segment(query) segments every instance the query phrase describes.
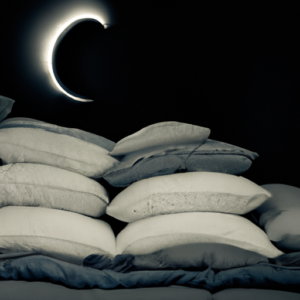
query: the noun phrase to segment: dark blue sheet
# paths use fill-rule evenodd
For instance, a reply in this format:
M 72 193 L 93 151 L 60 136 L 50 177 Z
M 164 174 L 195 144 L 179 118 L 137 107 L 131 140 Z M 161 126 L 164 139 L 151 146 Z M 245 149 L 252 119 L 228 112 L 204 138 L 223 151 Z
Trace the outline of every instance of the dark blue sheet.
M 121 273 L 110 270 L 98 270 L 87 267 L 78 266 L 51 258 L 39 255 L 34 255 L 8 260 L 0 262 L 0 280 L 7 280 L 48 281 L 55 283 L 61 283 L 72 288 L 93 288 L 97 287 L 103 289 L 149 287 L 158 286 L 181 285 L 205 289 L 213 293 L 226 288 L 240 287 L 241 288 L 263 288 L 287 290 L 296 290 L 300 292 L 300 267 L 287 267 L 277 266 L 265 263 L 252 266 L 221 271 L 217 273 L 209 268 L 204 271 L 198 272 L 192 272 L 180 270 L 172 271 L 135 271 L 127 273 Z

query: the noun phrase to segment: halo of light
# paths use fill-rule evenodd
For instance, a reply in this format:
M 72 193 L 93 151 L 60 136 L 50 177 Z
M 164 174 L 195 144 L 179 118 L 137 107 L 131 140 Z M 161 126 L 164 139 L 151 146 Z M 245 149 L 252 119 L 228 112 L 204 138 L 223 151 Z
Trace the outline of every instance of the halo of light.
M 48 55 L 48 69 L 52 79 L 57 88 L 62 92 L 71 98 L 77 101 L 86 102 L 93 102 L 93 100 L 85 98 L 71 91 L 66 87 L 63 84 L 57 76 L 56 78 L 56 72 L 54 64 L 53 66 L 53 61 L 56 48 L 59 43 L 66 34 L 72 27 L 81 22 L 88 20 L 97 21 L 101 24 L 107 29 L 108 25 L 104 23 L 103 19 L 95 15 L 89 14 L 84 14 L 73 18 L 61 26 L 57 31 L 52 40 L 50 44 Z

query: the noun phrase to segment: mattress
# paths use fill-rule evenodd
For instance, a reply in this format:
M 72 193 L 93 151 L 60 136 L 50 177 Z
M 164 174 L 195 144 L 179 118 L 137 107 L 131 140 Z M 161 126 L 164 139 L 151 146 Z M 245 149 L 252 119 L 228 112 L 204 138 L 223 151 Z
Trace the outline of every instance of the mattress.
M 155 299 L 160 300 L 174 299 L 175 300 L 238 300 L 242 299 L 246 300 L 250 300 L 254 299 L 259 300 L 279 300 L 283 299 L 288 300 L 296 300 L 300 299 L 300 294 L 292 292 L 250 288 L 249 289 L 237 288 L 228 289 L 212 294 L 207 290 L 195 288 L 172 285 L 168 287 L 155 287 L 145 288 L 104 290 L 102 289 L 73 289 L 60 285 L 44 282 L 38 282 L 16 281 L 9 280 L 7 281 L 0 281 L 1 299 L 12 300 L 48 300 L 52 299 L 93 300 L 121 300 L 125 299 L 138 300 L 142 299 L 149 300 Z

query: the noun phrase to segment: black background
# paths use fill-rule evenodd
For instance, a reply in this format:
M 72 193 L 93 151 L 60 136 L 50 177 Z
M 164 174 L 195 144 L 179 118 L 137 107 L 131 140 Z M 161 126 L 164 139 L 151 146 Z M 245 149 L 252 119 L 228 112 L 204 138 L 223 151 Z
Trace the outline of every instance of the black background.
M 56 64 L 60 78 L 68 88 L 77 93 L 95 100 L 91 103 L 81 103 L 43 86 L 44 77 L 38 78 L 32 70 L 24 67 L 29 51 L 24 45 L 31 36 L 24 35 L 26 26 L 30 26 L 34 16 L 40 14 L 49 6 L 65 0 L 21 1 L 1 1 L 0 16 L 0 94 L 16 100 L 10 117 L 28 117 L 63 126 L 82 129 L 105 137 L 115 142 L 153 123 L 165 121 L 178 121 L 211 128 L 210 138 L 239 146 L 258 153 L 260 156 L 243 176 L 258 184 L 281 183 L 300 187 L 298 171 L 300 164 L 298 143 L 300 126 L 298 105 L 299 99 L 299 12 L 296 1 L 285 2 L 257 1 L 201 1 L 197 0 L 125 1 L 107 0 L 112 15 L 111 26 L 105 30 L 95 22 L 83 22 L 72 29 L 59 46 Z M 113 195 L 121 189 L 109 189 Z M 71 8 L 74 1 L 67 0 Z

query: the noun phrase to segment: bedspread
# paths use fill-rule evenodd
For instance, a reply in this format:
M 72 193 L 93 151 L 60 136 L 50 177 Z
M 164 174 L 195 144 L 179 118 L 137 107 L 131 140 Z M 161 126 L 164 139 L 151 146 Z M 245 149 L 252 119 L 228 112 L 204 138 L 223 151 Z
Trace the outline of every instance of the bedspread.
M 5 260 L 0 263 L 0 280 L 7 280 L 48 281 L 55 283 L 61 283 L 72 288 L 92 288 L 97 287 L 103 289 L 126 288 L 155 287 L 160 287 L 174 285 L 179 285 L 191 287 L 202 288 L 214 293 L 227 288 L 263 288 L 295 291 L 300 292 L 300 267 L 283 267 L 265 263 L 217 272 L 213 271 L 210 267 L 203 271 L 199 272 L 178 270 L 174 271 L 161 270 L 157 271 L 136 271 L 125 273 L 121 273 L 110 270 L 99 270 L 88 267 L 78 266 L 55 259 L 39 255 L 33 255 L 14 259 Z

